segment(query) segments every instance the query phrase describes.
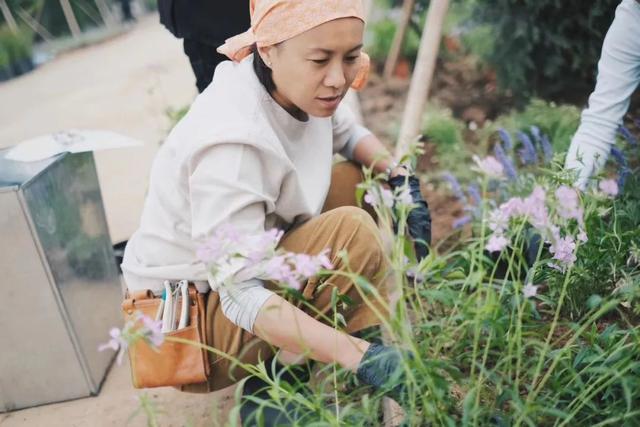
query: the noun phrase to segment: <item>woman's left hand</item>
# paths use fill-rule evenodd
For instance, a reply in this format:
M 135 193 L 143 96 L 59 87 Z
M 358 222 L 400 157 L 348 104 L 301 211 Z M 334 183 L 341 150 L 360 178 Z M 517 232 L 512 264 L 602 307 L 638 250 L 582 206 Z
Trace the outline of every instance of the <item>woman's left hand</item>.
M 407 218 L 407 224 L 408 232 L 413 240 L 417 259 L 420 261 L 428 255 L 431 242 L 431 218 L 429 208 L 420 191 L 420 180 L 414 175 L 396 175 L 388 179 L 388 183 L 392 190 L 403 187 L 408 180 L 408 188 L 414 205 Z

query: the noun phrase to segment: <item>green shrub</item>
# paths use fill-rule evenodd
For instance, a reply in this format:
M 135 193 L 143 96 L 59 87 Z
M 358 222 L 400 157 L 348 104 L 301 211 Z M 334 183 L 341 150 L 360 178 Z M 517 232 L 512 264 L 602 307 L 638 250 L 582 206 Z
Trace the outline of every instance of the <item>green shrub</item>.
M 147 11 L 153 11 L 157 10 L 158 7 L 157 0 L 144 0 L 144 6 Z
M 621 0 L 596 0 L 586 3 L 582 0 L 474 0 L 474 9 L 470 19 L 477 25 L 490 25 L 494 36 L 492 49 L 486 51 L 483 45 L 478 53 L 496 70 L 501 88 L 512 90 L 514 94 L 524 97 L 535 95 L 547 98 L 570 99 L 574 93 L 587 93 L 594 83 L 594 78 L 604 36 L 614 16 L 614 10 Z
M 450 149 L 463 143 L 462 132 L 464 128 L 464 124 L 458 120 L 454 118 L 450 110 L 445 109 L 429 108 L 424 117 L 422 130 L 429 140 L 441 147 Z
M 513 112 L 508 115 L 499 117 L 490 128 L 492 133 L 498 128 L 503 128 L 513 134 L 518 131 L 523 131 L 528 132 L 531 126 L 537 126 L 542 132 L 548 136 L 553 146 L 555 152 L 566 152 L 570 145 L 571 140 L 579 125 L 581 112 L 579 108 L 569 105 L 558 105 L 553 102 L 548 102 L 538 99 L 533 99 L 526 107 L 523 111 L 517 111 Z
M 8 26 L 2 26 L 0 29 L 0 49 L 5 51 L 8 57 L 9 63 L 19 61 L 30 57 L 32 53 L 32 33 L 24 29 L 20 29 L 20 31 L 15 35 Z
M 10 62 L 8 53 L 4 47 L 5 46 L 0 45 L 0 70 L 2 70 L 8 67 Z
M 396 30 L 397 24 L 392 19 L 384 19 L 371 25 L 369 31 L 371 35 L 371 41 L 367 48 L 367 52 L 375 62 L 383 63 L 386 59 L 392 44 Z M 413 62 L 417 56 L 420 40 L 420 36 L 410 29 L 408 30 L 402 50 L 402 56 Z

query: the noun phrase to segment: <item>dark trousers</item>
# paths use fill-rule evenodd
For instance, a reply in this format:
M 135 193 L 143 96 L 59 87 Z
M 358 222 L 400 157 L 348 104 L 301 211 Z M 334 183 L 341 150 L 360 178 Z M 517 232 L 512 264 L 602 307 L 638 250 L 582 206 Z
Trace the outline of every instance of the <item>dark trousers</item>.
M 189 38 L 185 38 L 183 44 L 185 53 L 189 58 L 196 80 L 196 87 L 201 94 L 207 86 L 211 83 L 216 66 L 221 62 L 228 59 L 225 55 L 219 54 L 215 49 L 224 43 L 223 41 L 215 45 L 205 43 Z
M 126 22 L 134 21 L 135 19 L 132 13 L 131 9 L 130 0 L 121 0 L 120 3 L 121 3 L 122 17 L 123 21 Z

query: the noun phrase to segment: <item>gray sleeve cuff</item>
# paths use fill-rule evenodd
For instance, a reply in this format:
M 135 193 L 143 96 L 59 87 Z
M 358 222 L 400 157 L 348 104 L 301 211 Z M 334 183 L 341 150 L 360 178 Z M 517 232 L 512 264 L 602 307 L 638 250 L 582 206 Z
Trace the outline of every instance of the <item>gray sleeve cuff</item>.
M 373 133 L 370 130 L 363 126 L 357 124 L 353 126 L 353 131 L 349 139 L 343 148 L 339 152 L 342 156 L 349 160 L 353 160 L 353 155 L 355 148 L 360 141 L 366 136 L 367 136 Z
M 222 286 L 219 288 L 220 302 L 223 313 L 231 322 L 252 334 L 255 321 L 260 310 L 264 304 L 274 293 L 264 287 L 262 281 L 258 279 L 252 279 L 245 282 L 234 284 L 230 286 Z

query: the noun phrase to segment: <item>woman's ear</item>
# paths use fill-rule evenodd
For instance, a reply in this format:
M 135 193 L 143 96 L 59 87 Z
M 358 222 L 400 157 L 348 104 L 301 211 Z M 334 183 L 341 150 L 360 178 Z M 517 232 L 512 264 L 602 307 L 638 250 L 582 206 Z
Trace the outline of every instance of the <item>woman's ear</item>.
M 272 68 L 272 58 L 274 55 L 274 46 L 266 46 L 264 47 L 259 47 L 258 49 L 258 53 L 264 63 L 265 64 L 270 68 Z

